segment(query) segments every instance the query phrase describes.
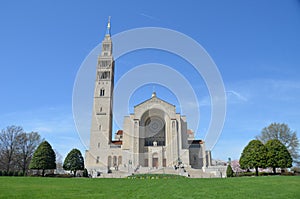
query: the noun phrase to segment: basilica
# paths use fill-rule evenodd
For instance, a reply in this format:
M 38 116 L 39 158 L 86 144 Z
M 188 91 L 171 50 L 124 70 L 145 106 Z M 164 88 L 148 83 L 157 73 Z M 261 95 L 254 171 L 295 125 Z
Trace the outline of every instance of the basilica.
M 131 175 L 137 173 L 161 172 L 168 173 L 172 173 L 189 176 L 193 172 L 202 171 L 211 166 L 211 152 L 205 150 L 205 141 L 194 139 L 194 132 L 188 129 L 188 121 L 186 117 L 176 112 L 176 107 L 161 98 L 154 92 L 149 94 L 149 99 L 141 103 L 134 106 L 134 112 L 124 117 L 123 129 L 112 133 L 113 105 L 114 73 L 115 64 L 113 56 L 113 45 L 110 30 L 110 20 L 107 26 L 107 31 L 102 42 L 102 51 L 97 60 L 93 104 L 92 119 L 90 134 L 90 146 L 85 155 L 85 166 L 92 177 L 111 176 L 113 177 Z

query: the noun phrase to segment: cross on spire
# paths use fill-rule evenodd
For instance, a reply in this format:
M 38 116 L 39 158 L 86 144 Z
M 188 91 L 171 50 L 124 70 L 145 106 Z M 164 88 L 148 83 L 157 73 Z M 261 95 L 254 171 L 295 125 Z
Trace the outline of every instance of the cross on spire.
M 106 35 L 110 35 L 109 36 L 111 35 L 110 30 L 111 26 L 110 25 L 111 16 L 109 16 L 108 19 L 107 28 Z

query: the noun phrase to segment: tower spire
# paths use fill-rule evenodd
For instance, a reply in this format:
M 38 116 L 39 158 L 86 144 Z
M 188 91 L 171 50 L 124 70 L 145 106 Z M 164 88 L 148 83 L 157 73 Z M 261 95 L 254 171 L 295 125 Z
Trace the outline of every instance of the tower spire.
M 110 31 L 111 25 L 110 27 L 110 22 L 111 16 L 109 16 L 108 19 L 107 28 L 106 35 L 110 35 L 109 36 L 111 35 Z

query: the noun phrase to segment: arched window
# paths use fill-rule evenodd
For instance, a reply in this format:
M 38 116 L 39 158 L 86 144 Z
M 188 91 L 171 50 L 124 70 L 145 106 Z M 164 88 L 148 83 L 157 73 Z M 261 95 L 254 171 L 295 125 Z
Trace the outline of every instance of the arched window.
M 119 156 L 118 159 L 118 165 L 121 165 L 122 163 L 122 156 Z
M 99 127 L 98 127 L 100 131 L 102 128 L 102 126 L 100 124 Z
M 112 157 L 110 156 L 108 156 L 108 163 L 107 161 L 108 168 L 110 168 L 112 163 Z
M 147 137 L 146 135 L 145 142 L 145 146 L 165 146 L 165 136 L 166 138 L 165 131 L 165 124 L 164 120 L 158 117 L 152 116 L 154 117 L 149 117 L 145 122 L 145 130 Z
M 102 107 L 100 107 L 99 111 L 102 112 Z
M 113 166 L 117 166 L 117 156 L 113 156 Z
M 97 156 L 96 163 L 99 163 L 99 156 Z
M 105 91 L 103 87 L 100 91 L 100 96 L 104 96 L 105 95 Z

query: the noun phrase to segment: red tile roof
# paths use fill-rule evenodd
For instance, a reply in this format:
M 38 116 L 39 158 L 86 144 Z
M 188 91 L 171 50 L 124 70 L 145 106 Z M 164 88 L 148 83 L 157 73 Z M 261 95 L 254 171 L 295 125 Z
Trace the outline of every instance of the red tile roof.
M 122 141 L 112 141 L 112 144 L 117 145 L 122 145 Z

